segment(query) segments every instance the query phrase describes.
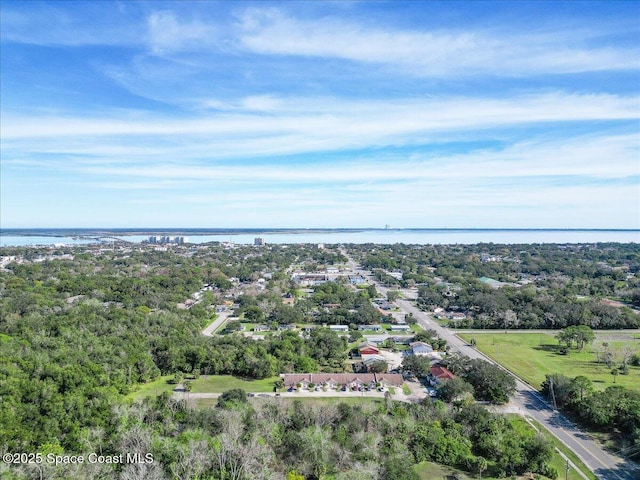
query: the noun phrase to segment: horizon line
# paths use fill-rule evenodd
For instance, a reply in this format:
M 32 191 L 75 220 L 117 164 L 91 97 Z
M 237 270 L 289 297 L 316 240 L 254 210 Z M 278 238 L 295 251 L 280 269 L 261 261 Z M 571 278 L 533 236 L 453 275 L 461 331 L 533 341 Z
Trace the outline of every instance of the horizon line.
M 147 232 L 180 231 L 188 230 L 193 231 L 221 232 L 238 231 L 256 232 L 287 231 L 408 231 L 414 230 L 433 231 L 447 230 L 452 231 L 579 231 L 640 231 L 640 228 L 608 227 L 568 227 L 564 228 L 558 227 L 0 227 L 0 234 L 4 232 L 29 231 L 52 231 L 56 230 L 73 231 L 103 231 L 107 232 L 114 231 L 143 231 Z

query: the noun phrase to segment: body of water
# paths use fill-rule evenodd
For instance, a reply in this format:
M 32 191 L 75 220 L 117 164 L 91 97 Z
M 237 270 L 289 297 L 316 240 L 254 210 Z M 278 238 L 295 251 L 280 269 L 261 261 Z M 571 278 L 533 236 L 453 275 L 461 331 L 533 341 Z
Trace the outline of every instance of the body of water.
M 366 243 L 381 244 L 466 244 L 485 243 L 508 244 L 563 243 L 595 243 L 599 242 L 640 243 L 640 230 L 514 230 L 441 229 L 407 230 L 329 230 L 261 232 L 257 230 L 250 232 L 205 234 L 176 229 L 167 234 L 175 236 L 180 235 L 187 236 L 189 243 L 198 244 L 213 242 L 229 242 L 237 244 L 253 244 L 256 237 L 263 238 L 267 244 L 282 244 L 321 243 L 330 244 L 345 243 L 362 244 Z M 85 244 L 102 241 L 106 243 L 109 239 L 93 232 L 87 233 L 87 237 L 80 237 L 82 231 L 74 231 L 74 236 L 26 235 L 23 230 L 20 235 L 0 234 L 0 246 L 71 245 Z M 154 233 L 129 235 L 122 231 L 105 232 L 127 242 L 140 243 L 147 240 Z

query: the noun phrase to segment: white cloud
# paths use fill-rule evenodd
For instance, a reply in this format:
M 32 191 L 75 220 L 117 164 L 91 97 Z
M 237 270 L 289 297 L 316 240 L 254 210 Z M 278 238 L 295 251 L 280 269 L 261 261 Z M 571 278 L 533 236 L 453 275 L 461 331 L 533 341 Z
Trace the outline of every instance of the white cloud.
M 338 58 L 353 61 L 398 66 L 409 72 L 425 76 L 486 74 L 521 75 L 553 73 L 569 73 L 606 70 L 627 70 L 640 68 L 638 49 L 582 46 L 583 38 L 568 39 L 565 32 L 560 30 L 538 34 L 516 34 L 503 32 L 499 35 L 489 31 L 475 31 L 451 29 L 431 31 L 417 31 L 385 29 L 330 17 L 308 20 L 295 18 L 275 9 L 247 9 L 240 17 L 242 45 L 252 52 L 271 55 L 291 55 Z
M 637 119 L 640 115 L 640 96 L 627 97 L 603 94 L 597 95 L 578 95 L 559 92 L 503 99 L 479 98 L 437 98 L 363 101 L 331 98 L 319 99 L 278 98 L 270 96 L 244 98 L 240 103 L 244 110 L 197 116 L 181 120 L 148 116 L 129 119 L 113 118 L 27 117 L 5 112 L 1 128 L 3 139 L 96 136 L 148 136 L 187 135 L 220 135 L 227 139 L 231 135 L 250 138 L 286 135 L 306 135 L 308 140 L 331 140 L 341 147 L 362 143 L 381 144 L 392 143 L 394 138 L 416 133 L 449 131 L 481 128 L 485 129 L 523 124 L 592 120 Z M 268 110 L 272 115 L 252 114 L 257 110 Z
M 193 49 L 200 50 L 204 48 L 210 47 L 216 43 L 218 38 L 216 29 L 211 26 L 198 21 L 180 22 L 172 11 L 161 11 L 150 14 L 148 21 L 148 36 L 151 52 L 158 55 L 189 49 Z
M 483 191 L 487 188 L 503 189 L 507 183 L 528 183 L 535 186 L 549 182 L 589 181 L 598 182 L 613 179 L 623 179 L 640 175 L 638 135 L 633 134 L 621 135 L 581 136 L 570 139 L 520 142 L 501 149 L 478 149 L 462 154 L 407 155 L 400 153 L 380 155 L 369 153 L 355 160 L 339 159 L 308 163 L 298 160 L 292 165 L 288 163 L 275 164 L 270 161 L 230 162 L 203 161 L 199 156 L 199 150 L 194 151 L 186 147 L 178 159 L 178 151 L 160 156 L 154 153 L 132 159 L 129 155 L 127 163 L 119 157 L 104 157 L 100 160 L 70 157 L 55 161 L 38 161 L 37 168 L 68 172 L 102 180 L 98 183 L 110 188 L 116 183 L 120 189 L 128 180 L 133 186 L 141 182 L 174 182 L 173 186 L 204 187 L 211 181 L 227 186 L 254 186 L 262 191 L 270 186 L 295 189 L 312 184 L 325 184 L 324 190 L 339 187 L 341 191 L 356 193 L 375 189 L 380 196 L 389 191 L 393 195 L 414 185 L 431 188 L 436 184 L 447 185 L 454 189 L 456 184 L 481 185 Z M 32 166 L 30 160 L 8 160 L 7 167 Z

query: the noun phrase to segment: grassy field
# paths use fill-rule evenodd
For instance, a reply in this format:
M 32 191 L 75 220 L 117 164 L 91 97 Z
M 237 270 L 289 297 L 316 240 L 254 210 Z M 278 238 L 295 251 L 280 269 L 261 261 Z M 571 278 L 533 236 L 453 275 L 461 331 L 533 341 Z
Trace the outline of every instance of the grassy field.
M 126 397 L 127 399 L 136 400 L 146 397 L 153 396 L 157 396 L 165 392 L 172 392 L 176 385 L 168 383 L 168 380 L 173 378 L 173 375 L 168 375 L 166 376 L 162 376 L 151 382 L 138 386 L 136 390 L 129 393 Z
M 231 389 L 240 388 L 248 392 L 273 392 L 274 382 L 280 378 L 277 376 L 259 380 L 249 380 L 227 375 L 203 375 L 198 379 L 192 381 L 192 392 L 197 393 L 221 393 Z
M 478 349 L 516 374 L 538 389 L 546 374 L 562 373 L 570 377 L 583 375 L 592 380 L 595 389 L 602 390 L 614 384 L 614 378 L 611 374 L 611 369 L 604 364 L 596 363 L 595 349 L 601 347 L 603 341 L 607 341 L 611 351 L 621 350 L 626 345 L 635 346 L 636 352 L 640 351 L 640 342 L 629 332 L 627 340 L 621 340 L 613 334 L 597 334 L 595 342 L 591 345 L 584 348 L 582 352 L 571 350 L 570 355 L 562 355 L 557 352 L 558 341 L 550 334 L 542 333 L 492 333 L 470 334 L 466 333 L 459 336 L 467 341 L 475 337 L 477 350 Z M 629 367 L 629 375 L 618 375 L 615 379 L 615 383 L 636 390 L 640 390 L 640 367 Z
M 228 390 L 239 388 L 243 389 L 247 392 L 273 392 L 274 382 L 280 378 L 276 376 L 260 380 L 248 380 L 236 377 L 225 375 L 204 375 L 195 380 L 188 380 L 192 382 L 192 392 L 197 393 L 222 393 Z M 176 385 L 168 383 L 168 380 L 173 378 L 173 375 L 162 376 L 151 382 L 139 386 L 125 397 L 134 401 L 142 398 L 152 396 L 157 396 L 165 392 L 172 392 Z
M 430 462 L 425 461 L 414 466 L 415 471 L 422 480 L 447 480 L 455 475 L 461 480 L 469 480 L 473 478 L 456 469 Z M 492 477 L 484 477 L 483 478 L 489 479 Z

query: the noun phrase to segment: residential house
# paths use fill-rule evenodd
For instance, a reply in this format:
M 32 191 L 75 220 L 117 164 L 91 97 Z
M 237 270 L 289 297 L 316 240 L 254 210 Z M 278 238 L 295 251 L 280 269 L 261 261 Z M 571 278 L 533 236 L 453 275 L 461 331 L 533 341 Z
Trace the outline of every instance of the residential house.
M 339 332 L 347 332 L 350 330 L 349 329 L 348 325 L 329 325 L 329 329 L 332 331 Z
M 358 347 L 359 352 L 361 356 L 368 355 L 375 355 L 379 354 L 379 350 L 377 346 L 375 344 L 368 342 L 362 342 Z
M 401 374 L 379 373 L 380 374 L 375 374 L 376 380 L 382 386 L 387 388 L 392 387 L 402 387 L 404 379 Z
M 378 345 L 384 343 L 389 337 L 385 334 L 383 335 L 364 335 L 365 340 L 370 343 L 373 344 Z
M 381 363 L 388 364 L 387 359 L 380 355 L 363 355 L 361 364 L 360 365 L 360 371 L 369 372 L 372 366 L 377 363 Z
M 358 325 L 358 330 L 361 331 L 378 331 L 378 332 L 383 330 L 382 325 L 377 324 L 379 325 Z
M 320 284 L 325 283 L 330 280 L 326 274 L 314 274 L 306 273 L 308 274 L 299 273 L 292 276 L 292 280 L 297 284 L 303 286 L 312 286 Z
M 378 382 L 381 386 L 388 387 L 401 387 L 404 380 L 401 374 L 393 374 L 381 373 L 379 374 L 371 373 L 304 373 L 302 374 L 281 374 L 286 388 L 295 388 L 308 389 L 310 384 L 321 386 L 332 389 L 344 387 L 352 390 L 356 390 L 367 387 L 374 388 Z
M 296 330 L 296 325 L 292 324 L 282 324 L 278 325 L 278 330 L 281 331 L 292 331 Z
M 412 354 L 417 355 L 427 355 L 433 353 L 433 349 L 432 346 L 424 342 L 416 341 L 418 342 L 414 342 L 410 343 Z
M 390 329 L 392 332 L 409 331 L 411 330 L 411 327 L 407 324 L 398 324 L 394 325 L 390 325 Z
M 428 376 L 428 379 L 431 384 L 435 386 L 438 383 L 447 380 L 455 378 L 455 375 L 446 368 L 438 365 L 430 366 L 430 372 Z
M 395 335 L 388 338 L 397 344 L 409 345 L 415 338 L 415 336 L 413 335 Z

